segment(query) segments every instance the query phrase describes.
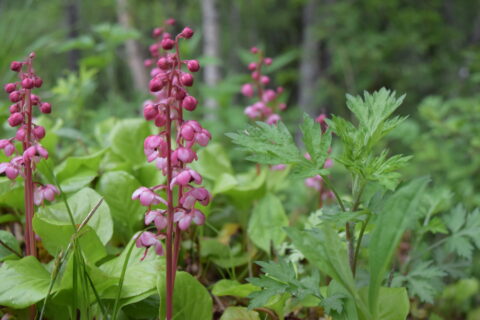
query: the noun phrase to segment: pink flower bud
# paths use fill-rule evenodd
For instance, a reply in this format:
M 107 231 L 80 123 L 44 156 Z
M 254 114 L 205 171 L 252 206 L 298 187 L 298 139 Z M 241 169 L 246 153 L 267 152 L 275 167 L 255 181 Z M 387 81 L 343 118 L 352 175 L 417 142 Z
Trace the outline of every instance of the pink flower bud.
M 194 79 L 192 75 L 188 73 L 184 73 L 183 75 L 182 73 L 180 80 L 183 85 L 188 86 L 192 86 L 194 81 Z
M 160 69 L 165 70 L 169 69 L 171 67 L 171 63 L 165 57 L 162 57 L 157 61 L 157 65 Z
M 183 124 L 180 131 L 180 134 L 183 139 L 187 141 L 192 141 L 195 137 L 195 132 L 193 128 L 187 123 L 185 124 Z
M 39 104 L 40 100 L 40 98 L 34 94 L 32 94 L 31 93 L 30 98 L 32 105 L 36 105 Z
M 161 42 L 161 45 L 164 50 L 169 50 L 173 48 L 175 44 L 175 43 L 172 39 L 168 38 L 163 38 Z
M 9 112 L 11 113 L 20 112 L 20 106 L 17 102 L 16 104 L 12 104 L 9 108 Z
M 151 92 L 156 92 L 160 91 L 163 87 L 163 83 L 157 78 L 153 78 L 155 79 L 150 80 L 149 87 Z
M 14 61 L 10 64 L 10 68 L 12 71 L 19 72 L 21 70 L 22 66 L 22 62 Z
M 194 181 L 197 185 L 202 183 L 202 178 L 196 171 L 189 169 L 185 169 L 176 175 L 172 180 L 170 186 L 170 190 L 171 188 L 172 190 L 175 185 L 185 186 Z
M 172 18 L 168 18 L 165 22 L 165 24 L 170 25 L 174 25 L 176 22 L 176 20 Z
M 14 83 L 7 83 L 4 87 L 5 91 L 8 93 L 10 93 L 16 90 L 16 84 Z
M 22 99 L 22 95 L 20 91 L 12 91 L 9 95 L 9 97 L 10 101 L 14 103 L 18 102 Z
M 26 89 L 32 89 L 34 86 L 34 82 L 33 80 L 29 78 L 26 78 L 21 81 L 21 83 L 22 87 Z
M 200 67 L 200 65 L 198 61 L 196 60 L 189 60 L 187 63 L 187 67 L 189 71 L 194 72 L 195 72 L 199 71 Z
M 256 54 L 260 51 L 259 50 L 257 47 L 253 47 L 250 49 L 251 53 Z
M 280 117 L 278 114 L 273 114 L 271 115 L 267 118 L 266 123 L 270 125 L 275 124 L 282 119 Z
M 273 101 L 276 97 L 276 92 L 273 90 L 269 89 L 265 91 L 262 98 L 263 98 L 264 101 L 269 102 Z
M 253 80 L 259 80 L 260 76 L 260 73 L 257 71 L 253 71 L 255 72 L 252 72 L 251 76 Z
M 279 110 L 285 110 L 287 107 L 288 106 L 284 103 L 280 103 L 278 106 Z
M 180 101 L 184 99 L 186 97 L 187 93 L 184 89 L 180 87 L 176 87 L 174 91 L 174 95 L 176 100 Z
M 190 111 L 192 111 L 196 109 L 197 104 L 197 100 L 192 96 L 188 96 L 184 98 L 182 102 L 182 107 L 187 110 Z
M 333 160 L 330 158 L 326 159 L 326 160 L 324 164 L 324 168 L 326 168 L 327 169 L 332 167 L 333 165 Z
M 267 65 L 271 65 L 272 61 L 272 58 L 266 57 L 268 58 L 264 58 L 264 63 Z
M 148 104 L 144 107 L 143 112 L 144 116 L 146 120 L 153 120 L 158 114 L 158 108 L 151 104 Z
M 12 114 L 11 114 L 9 118 L 8 117 L 8 122 L 11 127 L 15 127 L 23 123 L 24 119 L 23 115 L 21 113 L 17 112 Z
M 193 36 L 194 32 L 191 28 L 187 27 L 185 27 L 181 33 L 180 35 L 185 38 L 188 39 L 189 39 Z
M 46 133 L 45 130 L 45 128 L 41 126 L 37 126 L 33 129 L 33 133 L 35 137 L 35 138 L 39 140 L 44 138 Z
M 264 75 L 265 76 L 261 76 L 260 82 L 261 80 L 262 84 L 266 85 L 270 82 L 270 78 L 269 77 Z
M 144 61 L 144 66 L 147 67 L 151 67 L 153 63 L 152 59 L 147 59 L 145 60 Z
M 192 149 L 183 147 L 181 147 L 174 151 L 173 156 L 174 160 L 178 159 L 184 163 L 190 163 L 197 159 L 197 155 L 196 154 Z
M 42 86 L 43 82 L 43 81 L 40 77 L 36 77 L 34 80 L 34 85 L 36 88 L 40 88 Z
M 201 129 L 203 130 L 199 133 L 197 133 L 195 138 L 197 143 L 202 146 L 207 146 L 211 138 L 211 135 L 209 131 L 205 129 Z
M 324 114 L 320 114 L 315 120 L 317 123 L 321 124 L 325 123 L 325 119 L 328 117 Z
M 249 97 L 253 97 L 254 93 L 254 89 L 252 85 L 249 83 L 243 85 L 241 91 L 244 96 Z
M 248 66 L 248 68 L 250 71 L 254 71 L 257 67 L 257 64 L 255 62 L 251 62 Z
M 19 172 L 19 170 L 12 164 L 13 160 L 12 158 L 12 162 L 0 163 L 0 174 L 1 174 L 5 173 L 7 177 L 11 180 L 13 180 L 18 176 Z
M 158 37 L 163 33 L 164 29 L 162 28 L 154 28 L 152 33 L 153 37 Z
M 17 130 L 15 138 L 18 141 L 24 141 L 26 133 L 25 132 L 24 128 L 22 127 L 21 127 Z
M 159 113 L 155 119 L 155 126 L 160 127 L 164 126 L 166 124 L 167 120 L 165 114 L 161 113 Z
M 40 107 L 40 111 L 45 114 L 47 114 L 51 113 L 51 104 L 47 102 L 43 102 L 45 103 L 42 103 Z

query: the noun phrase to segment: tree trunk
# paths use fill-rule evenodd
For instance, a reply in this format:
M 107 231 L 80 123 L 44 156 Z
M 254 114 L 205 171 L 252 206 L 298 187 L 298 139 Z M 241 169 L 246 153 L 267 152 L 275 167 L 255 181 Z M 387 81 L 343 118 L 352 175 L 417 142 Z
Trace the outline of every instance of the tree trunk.
M 144 91 L 147 87 L 147 74 L 144 66 L 142 57 L 139 48 L 138 42 L 134 39 L 130 39 L 125 42 L 125 49 L 127 58 L 127 62 L 133 79 L 133 83 L 134 87 L 137 91 Z M 117 15 L 119 23 L 125 28 L 130 29 L 132 28 L 132 21 L 128 7 L 128 0 L 116 0 Z
M 315 21 L 317 16 L 318 4 L 318 0 L 308 0 L 303 10 L 303 23 L 302 52 L 300 67 L 299 98 L 299 105 L 302 110 L 310 115 L 315 116 L 319 109 L 315 106 L 315 95 L 317 83 L 319 77 L 320 43 L 318 38 L 315 34 Z
M 214 60 L 214 64 L 208 64 L 203 67 L 204 80 L 206 85 L 210 88 L 216 87 L 220 79 L 220 74 L 218 65 L 219 51 L 219 38 L 218 15 L 215 0 L 202 0 L 201 3 L 202 7 L 203 25 L 203 35 L 204 39 L 203 46 L 203 54 L 210 59 Z M 206 118 L 213 120 L 217 118 L 216 113 L 216 109 L 218 108 L 218 104 L 216 100 L 208 97 L 205 102 L 206 109 Z
M 68 29 L 68 39 L 70 40 L 78 37 L 78 15 L 79 9 L 77 0 L 69 0 L 65 8 L 66 12 L 66 16 Z M 68 52 L 68 61 L 69 69 L 73 71 L 78 70 L 78 62 L 80 58 L 80 51 L 77 49 L 73 49 Z

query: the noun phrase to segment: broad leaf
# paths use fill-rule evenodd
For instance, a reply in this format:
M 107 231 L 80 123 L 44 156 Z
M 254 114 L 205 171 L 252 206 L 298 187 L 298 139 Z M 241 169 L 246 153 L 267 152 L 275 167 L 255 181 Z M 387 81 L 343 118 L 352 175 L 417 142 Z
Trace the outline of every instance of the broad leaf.
M 176 320 L 190 320 L 194 319 L 199 320 L 212 320 L 212 314 L 213 304 L 209 293 L 203 285 L 189 273 L 179 271 L 176 275 L 173 299 L 173 307 L 174 313 L 173 318 Z M 164 302 L 166 289 L 164 276 L 160 276 L 158 280 L 158 292 L 161 298 L 159 314 L 160 314 L 160 319 L 165 319 L 165 315 L 166 311 Z
M 224 312 L 220 320 L 260 320 L 260 316 L 259 316 L 258 312 L 250 310 L 246 308 L 242 307 L 228 307 Z
M 12 261 L 7 261 L 0 267 L 0 305 L 19 309 L 27 307 L 43 299 L 46 295 L 48 290 L 50 279 L 50 275 L 44 267 L 36 258 L 29 256 L 20 260 Z
M 402 187 L 385 200 L 382 212 L 374 224 L 376 224 L 371 236 L 369 248 L 369 265 L 370 273 L 369 302 L 370 310 L 374 316 L 378 315 L 380 287 L 385 276 L 388 266 L 400 240 L 403 234 L 409 225 L 419 217 L 419 207 L 422 197 L 422 193 L 428 182 L 428 178 L 419 178 Z
M 124 171 L 114 171 L 105 173 L 100 179 L 97 185 L 97 191 L 102 195 L 109 206 L 114 224 L 114 237 L 120 241 L 127 242 L 131 238 L 135 231 L 141 228 L 145 210 L 138 201 L 131 201 L 132 194 L 141 184 L 131 175 Z
M 111 142 L 111 148 L 114 152 L 135 165 L 146 161 L 143 149 L 143 141 L 150 133 L 150 131 L 148 123 L 142 119 L 126 119 L 116 123 L 111 132 L 110 138 Z
M 254 206 L 248 225 L 248 229 L 247 231 L 250 238 L 255 245 L 267 252 L 270 252 L 271 246 L 279 246 L 285 238 L 286 235 L 282 228 L 288 225 L 288 218 L 285 213 L 283 206 L 278 198 L 272 194 L 268 193 Z

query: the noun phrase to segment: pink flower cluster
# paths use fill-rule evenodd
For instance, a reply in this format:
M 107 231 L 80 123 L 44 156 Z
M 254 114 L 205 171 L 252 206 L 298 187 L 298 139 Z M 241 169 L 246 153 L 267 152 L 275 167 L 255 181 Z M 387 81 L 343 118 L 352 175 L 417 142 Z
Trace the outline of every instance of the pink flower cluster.
M 25 61 L 13 61 L 10 66 L 11 70 L 18 73 L 19 81 L 8 83 L 4 86 L 5 91 L 9 94 L 9 98 L 12 103 L 9 108 L 10 114 L 8 120 L 9 126 L 17 128 L 15 136 L 8 139 L 0 139 L 0 149 L 2 149 L 7 157 L 13 156 L 9 162 L 0 163 L 0 174 L 4 174 L 11 180 L 15 180 L 19 175 L 26 178 L 27 170 L 30 174 L 34 169 L 36 163 L 42 159 L 48 159 L 48 153 L 46 149 L 41 146 L 40 141 L 44 138 L 46 133 L 44 127 L 37 125 L 33 122 L 33 107 L 38 108 L 40 112 L 46 114 L 51 113 L 51 107 L 50 103 L 41 101 L 40 97 L 32 93 L 33 89 L 41 87 L 43 83 L 42 79 L 35 74 L 32 64 L 35 54 L 31 53 Z M 43 204 L 44 198 L 52 202 L 56 194 L 60 194 L 58 190 L 54 185 L 46 185 L 44 186 L 39 183 L 35 183 L 34 198 L 37 205 Z M 16 149 L 16 142 L 22 146 L 21 152 Z
M 167 238 L 167 248 L 169 239 L 175 235 L 176 241 L 180 236 L 180 232 L 188 229 L 192 223 L 199 225 L 203 224 L 205 220 L 204 214 L 194 206 L 198 203 L 204 206 L 209 204 L 212 195 L 202 186 L 202 178 L 200 174 L 187 166 L 198 158 L 194 146 L 206 146 L 212 138 L 210 132 L 201 126 L 199 122 L 192 120 L 184 120 L 184 111 L 194 111 L 197 105 L 197 99 L 188 93 L 187 88 L 193 85 L 194 79 L 192 73 L 199 71 L 200 66 L 197 60 L 181 60 L 178 48 L 179 39 L 190 39 L 193 35 L 193 31 L 187 27 L 174 38 L 162 28 L 155 29 L 153 35 L 160 40 L 149 48 L 153 58 L 146 61 L 146 66 L 155 66 L 151 72 L 152 78 L 149 85 L 150 90 L 154 98 L 145 102 L 143 112 L 146 121 L 152 121 L 159 130 L 158 134 L 148 136 L 144 141 L 144 152 L 148 162 L 154 162 L 157 167 L 167 179 L 167 183 L 149 188 L 141 187 L 132 194 L 132 200 L 139 200 L 142 205 L 148 207 L 145 217 L 145 224 L 149 225 L 153 223 L 157 229 L 157 233 L 145 232 L 137 240 L 137 247 L 149 247 L 154 246 L 156 253 L 160 255 L 164 253 L 160 240 Z M 168 19 L 164 25 L 172 25 L 174 20 Z M 181 70 L 185 66 L 188 71 Z M 158 205 L 163 208 L 153 208 Z
M 275 90 L 265 88 L 271 81 L 269 76 L 262 74 L 262 67 L 265 65 L 271 65 L 273 59 L 266 57 L 265 59 L 263 52 L 254 46 L 250 51 L 258 57 L 258 62 L 252 62 L 247 66 L 251 73 L 252 82 L 243 85 L 241 91 L 243 95 L 249 98 L 252 98 L 257 95 L 256 101 L 251 105 L 246 107 L 245 114 L 251 119 L 263 121 L 269 124 L 276 124 L 281 118 L 278 112 L 286 109 L 286 104 L 279 101 L 279 97 L 283 92 L 283 88 L 278 86 Z
M 321 207 L 324 201 L 335 198 L 332 191 L 327 189 L 324 183 L 323 178 L 319 175 L 311 177 L 305 179 L 305 186 L 309 187 L 315 190 L 319 193 L 319 197 L 320 207 Z M 314 120 L 321 125 L 322 131 L 324 133 L 327 129 L 327 124 L 325 120 L 328 117 L 324 114 L 321 114 Z M 327 158 L 324 164 L 324 168 L 331 168 L 333 165 L 333 161 L 331 158 Z M 310 154 L 306 153 L 304 158 L 310 159 Z M 331 152 L 331 150 L 328 151 Z

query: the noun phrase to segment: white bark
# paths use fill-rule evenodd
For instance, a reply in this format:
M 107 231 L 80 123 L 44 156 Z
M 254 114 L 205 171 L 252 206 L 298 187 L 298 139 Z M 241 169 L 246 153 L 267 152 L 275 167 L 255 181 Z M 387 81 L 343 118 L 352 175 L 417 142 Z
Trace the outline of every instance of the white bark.
M 300 66 L 299 99 L 299 105 L 302 110 L 315 117 L 318 109 L 314 104 L 315 102 L 315 95 L 317 83 L 319 76 L 319 62 L 320 58 L 319 49 L 319 40 L 315 34 L 315 18 L 317 17 L 318 1 L 320 0 L 309 0 L 305 6 L 303 12 L 303 28 L 302 53 Z
M 218 14 L 215 0 L 201 0 L 203 23 L 203 55 L 213 60 L 218 61 L 219 55 L 219 37 Z M 217 63 L 216 63 L 203 66 L 204 83 L 211 88 L 215 87 L 218 83 L 220 79 L 220 72 Z M 216 119 L 216 109 L 218 108 L 218 104 L 216 100 L 208 97 L 205 102 L 205 107 L 207 108 L 206 117 L 209 119 Z
M 127 58 L 127 63 L 129 67 L 133 80 L 133 84 L 135 89 L 139 91 L 144 91 L 147 87 L 148 84 L 147 79 L 147 74 L 144 66 L 142 57 L 139 48 L 138 42 L 134 39 L 128 39 L 125 44 L 125 50 Z M 116 0 L 117 8 L 117 15 L 119 23 L 125 28 L 130 29 L 132 28 L 132 23 L 130 14 L 128 10 L 128 0 Z

